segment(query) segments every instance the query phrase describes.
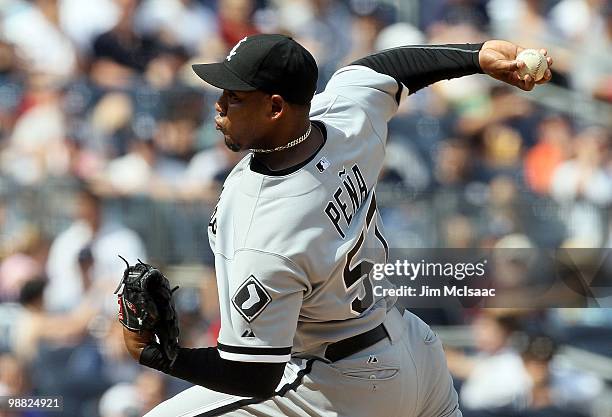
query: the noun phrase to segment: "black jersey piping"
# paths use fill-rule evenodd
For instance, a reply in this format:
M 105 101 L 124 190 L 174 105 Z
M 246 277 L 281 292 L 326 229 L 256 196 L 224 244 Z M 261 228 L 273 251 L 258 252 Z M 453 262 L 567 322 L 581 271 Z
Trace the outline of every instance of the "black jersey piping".
M 194 417 L 209 417 L 220 416 L 225 414 L 239 409 L 244 406 L 256 404 L 261 403 L 267 399 L 251 398 L 245 398 L 212 410 L 206 411 L 200 414 L 195 415 Z
M 275 348 L 269 347 L 256 347 L 234 346 L 226 345 L 221 343 L 217 343 L 217 348 L 222 351 L 230 353 L 244 354 L 253 355 L 287 355 L 291 353 L 291 347 L 279 347 Z
M 308 360 L 304 369 L 297 372 L 297 376 L 294 382 L 285 384 L 282 388 L 276 391 L 276 395 L 283 397 L 289 390 L 296 390 L 302 382 L 304 376 L 311 372 L 313 364 L 317 359 L 313 358 Z

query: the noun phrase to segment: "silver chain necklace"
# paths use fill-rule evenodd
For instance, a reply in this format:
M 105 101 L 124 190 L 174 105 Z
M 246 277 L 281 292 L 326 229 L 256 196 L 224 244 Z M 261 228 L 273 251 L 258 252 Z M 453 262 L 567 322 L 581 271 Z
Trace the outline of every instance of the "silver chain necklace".
M 302 142 L 310 135 L 312 128 L 312 123 L 310 123 L 308 128 L 305 134 L 282 146 L 277 147 L 273 149 L 251 149 L 252 152 L 257 153 L 269 153 L 278 151 L 290 148 L 295 146 Z

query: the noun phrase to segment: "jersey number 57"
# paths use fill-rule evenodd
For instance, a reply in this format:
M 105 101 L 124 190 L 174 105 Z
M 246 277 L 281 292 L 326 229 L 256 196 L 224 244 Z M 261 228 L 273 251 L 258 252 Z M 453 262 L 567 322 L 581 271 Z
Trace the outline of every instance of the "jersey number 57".
M 374 232 L 376 237 L 383 246 L 385 253 L 385 263 L 388 258 L 389 247 L 386 241 L 380 232 L 377 226 L 375 217 L 377 210 L 376 199 L 373 193 L 366 217 L 366 221 L 364 226 L 357 241 L 347 254 L 345 266 L 343 272 L 343 278 L 347 292 L 351 292 L 358 285 L 363 284 L 366 293 L 360 298 L 358 291 L 351 303 L 351 311 L 356 315 L 360 315 L 371 307 L 374 303 L 374 299 L 372 282 L 370 278 L 370 274 L 374 266 L 374 264 L 371 259 L 364 258 L 351 267 L 355 256 L 360 253 L 365 240 L 365 236 L 370 228 L 372 223 L 374 223 Z

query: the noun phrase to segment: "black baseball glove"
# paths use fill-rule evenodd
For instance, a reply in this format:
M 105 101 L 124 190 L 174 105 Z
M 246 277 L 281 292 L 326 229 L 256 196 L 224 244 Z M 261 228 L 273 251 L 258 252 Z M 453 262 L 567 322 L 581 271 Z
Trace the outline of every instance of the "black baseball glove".
M 139 260 L 137 264 L 130 266 L 126 260 L 120 256 L 127 265 L 120 283 L 114 293 L 118 295 L 119 311 L 118 318 L 122 325 L 133 332 L 150 331 L 156 335 L 162 352 L 171 365 L 176 358 L 179 346 L 178 341 L 179 331 L 178 320 L 172 296 L 177 287 L 171 289 L 168 279 L 157 269 Z

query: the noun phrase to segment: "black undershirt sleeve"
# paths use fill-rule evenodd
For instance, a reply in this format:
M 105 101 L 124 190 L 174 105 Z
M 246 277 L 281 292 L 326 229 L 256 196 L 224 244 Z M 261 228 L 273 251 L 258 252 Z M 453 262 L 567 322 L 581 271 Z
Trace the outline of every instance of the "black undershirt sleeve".
M 387 74 L 406 86 L 411 94 L 429 85 L 441 80 L 450 79 L 483 72 L 479 64 L 479 52 L 483 44 L 449 44 L 443 45 L 404 46 L 383 51 L 354 61 L 351 65 L 360 65 L 368 67 L 380 73 Z
M 281 379 L 285 368 L 285 363 L 266 363 L 242 362 L 226 360 L 220 357 L 217 349 L 212 347 L 190 349 L 180 347 L 177 358 L 171 367 L 161 352 L 158 344 L 151 344 L 144 349 L 140 357 L 140 363 L 147 366 L 192 383 L 217 391 L 245 397 L 268 398 L 274 395 L 275 390 Z

